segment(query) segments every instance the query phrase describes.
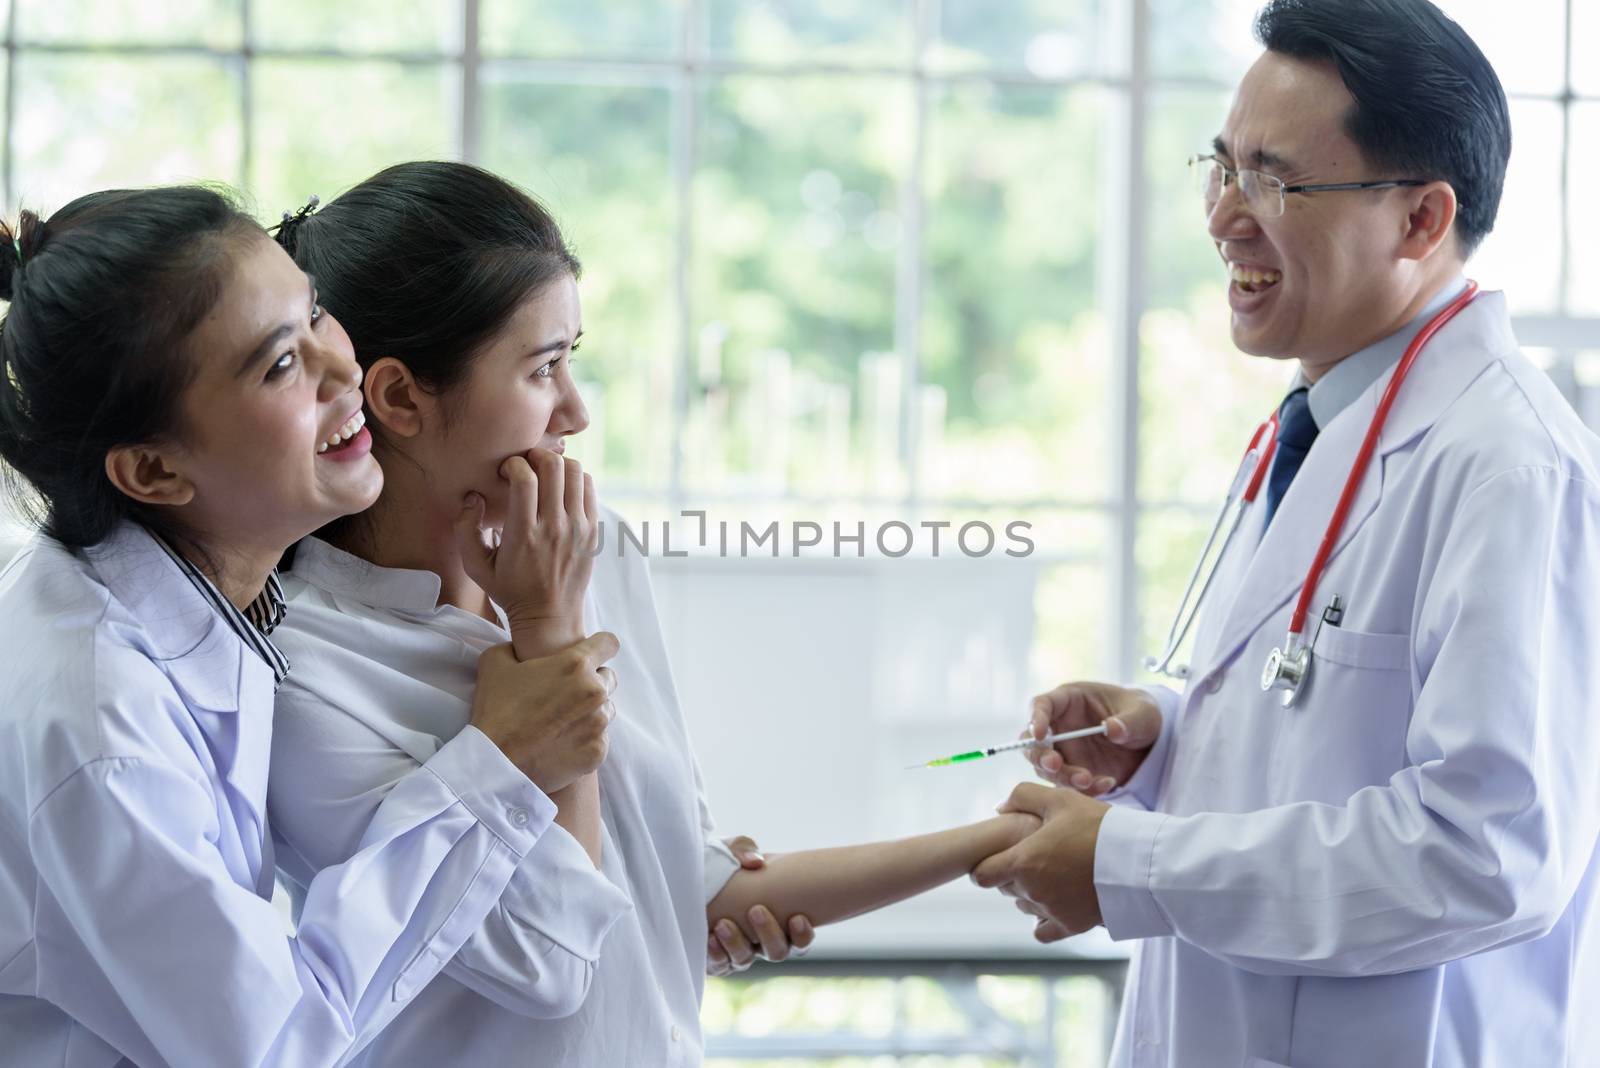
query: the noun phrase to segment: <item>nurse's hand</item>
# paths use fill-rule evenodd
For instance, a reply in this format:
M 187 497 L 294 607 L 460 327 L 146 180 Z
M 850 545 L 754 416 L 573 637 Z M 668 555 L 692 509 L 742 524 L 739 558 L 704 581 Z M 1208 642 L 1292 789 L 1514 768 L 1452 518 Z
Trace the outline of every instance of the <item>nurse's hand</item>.
M 546 655 L 581 638 L 583 601 L 593 567 L 599 528 L 599 513 L 593 481 L 576 461 L 543 448 L 505 458 L 498 472 L 509 484 L 505 521 L 497 537 L 483 528 L 486 505 L 483 496 L 469 493 L 456 520 L 455 536 L 465 572 L 505 612 L 518 656 L 525 660 Z
M 725 919 L 718 922 L 710 931 L 707 948 L 707 974 L 716 978 L 747 970 L 759 955 L 770 961 L 779 962 L 804 953 L 814 941 L 815 931 L 806 916 L 797 914 L 791 917 L 786 932 L 766 906 L 756 905 L 750 909 L 747 917 L 760 942 L 759 948 L 751 943 L 737 924 Z M 765 866 L 765 859 L 752 839 L 747 836 L 739 836 L 725 841 L 745 870 L 757 870 Z
M 1089 930 L 1103 922 L 1094 881 L 1095 852 L 1100 824 L 1110 806 L 1072 791 L 1027 783 L 1019 784 L 998 811 L 1028 813 L 1043 821 L 1039 829 L 1012 847 L 980 863 L 970 876 L 979 887 L 996 889 L 1013 899 L 1020 910 L 1036 919 L 1034 935 L 1040 942 L 1051 942 Z
M 554 794 L 600 766 L 608 750 L 608 729 L 615 710 L 610 698 L 616 684 L 615 675 L 604 664 L 618 653 L 619 641 L 609 632 L 600 632 L 546 657 L 520 662 L 508 644 L 491 647 L 480 656 L 470 724 L 484 733 L 546 795 Z
M 1161 732 L 1161 712 L 1155 701 L 1143 690 L 1093 682 L 1077 682 L 1063 685 L 1033 699 L 1031 723 L 1021 736 L 1041 739 L 1051 734 L 1106 724 L 1106 734 L 1057 743 L 1053 748 L 1031 748 L 1023 751 L 1039 776 L 1056 785 L 1072 788 L 1091 796 L 1099 796 L 1124 783 L 1136 772 Z

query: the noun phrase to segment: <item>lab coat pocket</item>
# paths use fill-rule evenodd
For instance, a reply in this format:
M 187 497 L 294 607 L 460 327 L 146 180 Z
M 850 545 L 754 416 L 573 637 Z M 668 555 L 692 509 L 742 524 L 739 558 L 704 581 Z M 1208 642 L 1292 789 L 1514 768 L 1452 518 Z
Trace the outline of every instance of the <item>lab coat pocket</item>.
M 1406 764 L 1405 742 L 1411 714 L 1410 636 L 1324 626 L 1316 639 L 1311 672 L 1299 699 L 1285 710 L 1275 742 L 1274 776 L 1279 799 L 1342 804 L 1359 789 L 1385 783 Z
M 1321 664 L 1331 663 L 1347 667 L 1377 671 L 1399 671 L 1407 668 L 1410 655 L 1409 635 L 1361 632 L 1333 626 L 1324 626 L 1316 638 L 1313 658 Z
M 1258 1057 L 1249 1057 L 1243 1063 L 1243 1068 L 1291 1068 L 1293 1067 L 1285 1062 L 1273 1061 Z

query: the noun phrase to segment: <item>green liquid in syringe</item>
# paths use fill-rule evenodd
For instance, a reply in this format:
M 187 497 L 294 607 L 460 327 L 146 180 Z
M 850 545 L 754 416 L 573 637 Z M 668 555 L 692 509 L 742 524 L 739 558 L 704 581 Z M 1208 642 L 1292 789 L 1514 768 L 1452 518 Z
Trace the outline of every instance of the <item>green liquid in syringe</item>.
M 986 752 L 979 750 L 956 755 L 929 762 L 928 766 L 944 766 L 983 758 L 987 756 Z

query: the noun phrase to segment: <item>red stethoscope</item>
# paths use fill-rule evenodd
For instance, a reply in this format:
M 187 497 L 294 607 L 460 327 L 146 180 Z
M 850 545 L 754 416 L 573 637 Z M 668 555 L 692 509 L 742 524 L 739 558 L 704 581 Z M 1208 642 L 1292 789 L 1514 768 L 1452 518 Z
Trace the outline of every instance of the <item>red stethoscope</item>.
M 1331 556 L 1387 418 L 1402 385 L 1423 348 L 1439 330 L 1477 297 L 1479 286 L 1470 280 L 1464 290 L 1422 327 L 1408 346 L 1383 394 L 1352 467 L 1339 500 L 1303 582 L 1284 644 L 1270 652 L 1261 676 L 1262 691 L 1279 691 L 1285 708 L 1293 704 L 1311 669 L 1314 644 L 1323 624 L 1339 625 L 1345 608 L 1342 596 L 1333 597 L 1320 619 L 1317 634 L 1305 641 L 1306 623 L 1317 586 Z M 1189 665 L 1173 663 L 1200 610 L 1220 562 L 1237 533 L 1247 508 L 1256 500 L 1275 455 L 1279 424 L 1276 410 L 1255 432 L 1191 575 L 1161 655 L 1146 659 L 1147 670 L 1180 680 L 1189 678 Z M 1213 559 L 1212 551 L 1225 525 L 1228 531 Z

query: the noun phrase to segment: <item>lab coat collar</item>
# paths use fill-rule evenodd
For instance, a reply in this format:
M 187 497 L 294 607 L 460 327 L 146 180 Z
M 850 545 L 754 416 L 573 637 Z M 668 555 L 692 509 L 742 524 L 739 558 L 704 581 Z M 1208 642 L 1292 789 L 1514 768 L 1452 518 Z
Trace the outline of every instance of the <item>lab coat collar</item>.
M 208 742 L 219 772 L 240 797 L 239 817 L 255 821 L 255 831 L 243 834 L 253 867 L 270 881 L 270 844 L 265 841 L 263 810 L 268 763 L 263 755 L 270 749 L 274 684 L 272 669 L 235 632 L 148 531 L 134 522 L 120 522 L 103 541 L 84 550 L 84 555 L 112 596 L 126 612 L 133 627 L 127 637 L 160 665 Z
M 1263 624 L 1300 592 L 1309 564 L 1324 534 L 1359 449 L 1393 373 L 1391 367 L 1322 431 L 1242 574 L 1239 589 L 1214 646 L 1194 678 L 1200 682 L 1231 659 Z M 1423 350 L 1401 390 L 1387 420 L 1365 478 L 1361 482 L 1330 560 L 1334 561 L 1375 509 L 1382 495 L 1384 459 L 1421 436 L 1489 365 L 1517 348 L 1502 292 L 1483 293 L 1445 326 Z M 1319 588 L 1310 613 L 1316 615 L 1332 591 Z
M 412 614 L 429 614 L 438 609 L 442 585 L 439 576 L 432 571 L 383 567 L 357 557 L 313 536 L 308 536 L 296 546 L 290 574 L 325 592 L 372 607 L 389 609 Z
M 145 528 L 131 521 L 122 521 L 99 543 L 82 551 L 109 592 L 142 625 L 141 642 L 154 659 L 165 661 L 180 659 L 198 648 L 218 623 L 228 629 L 217 613 L 168 554 Z

